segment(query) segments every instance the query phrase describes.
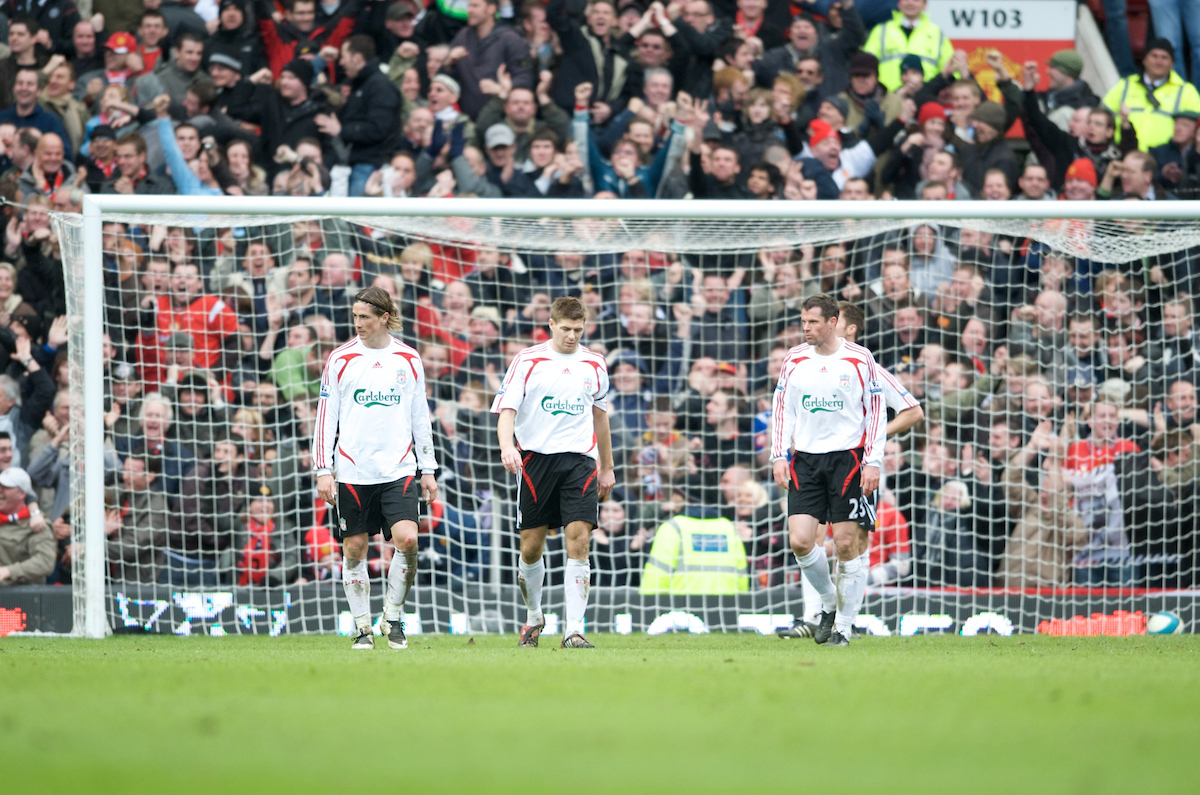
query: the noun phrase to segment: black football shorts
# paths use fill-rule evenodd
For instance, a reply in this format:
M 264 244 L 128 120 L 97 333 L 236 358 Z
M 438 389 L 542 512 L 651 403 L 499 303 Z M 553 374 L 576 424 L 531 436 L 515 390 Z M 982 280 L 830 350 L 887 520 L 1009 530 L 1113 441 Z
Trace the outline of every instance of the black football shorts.
M 546 454 L 524 451 L 519 496 L 518 530 L 542 527 L 559 528 L 575 521 L 586 521 L 594 527 L 598 524 L 598 466 L 596 460 L 588 456 L 574 453 Z
M 394 524 L 402 520 L 418 521 L 420 512 L 420 479 L 416 474 L 389 483 L 362 485 L 339 483 L 338 506 L 339 520 L 335 535 L 340 540 L 357 534 L 383 532 L 386 536 Z
M 875 494 L 864 498 L 861 488 L 863 449 L 812 454 L 799 452 L 794 453 L 789 469 L 791 482 L 788 494 L 788 515 L 810 515 L 822 522 L 834 523 L 855 521 L 869 531 L 875 530 Z

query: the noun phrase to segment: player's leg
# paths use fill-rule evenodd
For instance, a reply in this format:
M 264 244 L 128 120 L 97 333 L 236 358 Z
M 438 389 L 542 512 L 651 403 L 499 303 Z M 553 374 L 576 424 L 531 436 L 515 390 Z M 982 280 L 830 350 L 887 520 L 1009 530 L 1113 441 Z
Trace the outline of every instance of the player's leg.
M 542 608 L 542 593 L 546 572 L 543 555 L 548 525 L 520 530 L 520 556 L 518 582 L 527 610 L 526 622 L 521 631 L 520 647 L 537 647 L 541 629 L 545 626 Z
M 859 550 L 862 548 L 859 534 L 863 530 L 855 520 L 833 523 L 834 541 L 838 558 L 838 571 L 836 581 L 836 604 L 835 635 L 847 640 L 864 598 L 867 572 Z M 834 645 L 844 645 L 835 637 L 833 641 Z
M 589 548 L 591 531 L 596 526 L 598 515 L 598 468 L 595 460 L 583 455 L 567 454 L 560 459 L 563 474 L 557 492 L 559 512 L 565 534 L 567 557 L 564 580 L 566 610 L 562 646 L 566 648 L 593 648 L 584 635 L 584 623 L 590 584 Z
M 830 574 L 828 559 L 824 545 L 817 537 L 820 524 L 816 517 L 805 514 L 796 514 L 788 517 L 789 538 L 794 555 L 801 569 L 802 575 L 812 588 L 820 605 L 820 611 L 816 617 L 817 629 L 812 637 L 819 643 L 824 643 L 832 631 L 836 608 L 836 590 Z
M 813 638 L 819 622 L 823 605 L 819 594 L 806 576 L 801 575 L 799 579 L 802 598 L 802 612 L 800 616 L 795 617 L 791 626 L 778 629 L 776 633 L 778 637 L 786 639 L 794 639 Z M 823 525 L 818 530 L 818 536 L 823 538 L 827 527 Z
M 870 566 L 870 534 L 868 530 L 860 525 L 858 533 L 858 564 L 856 576 L 857 583 L 854 587 L 857 595 L 857 601 L 849 607 L 855 618 L 861 611 L 869 578 Z M 857 631 L 852 624 L 851 629 L 852 635 L 847 637 L 853 637 Z
M 875 518 L 874 503 L 871 496 L 864 497 L 861 490 L 861 451 L 853 450 L 833 457 L 832 482 L 834 487 L 830 494 L 830 516 L 836 553 L 838 558 L 836 584 L 837 613 L 834 624 L 835 630 L 830 642 L 836 646 L 847 645 L 853 625 L 865 593 L 866 571 L 861 558 L 863 547 L 861 537 L 865 525 L 873 528 Z
M 818 532 L 828 512 L 828 499 L 824 476 L 813 464 L 821 459 L 797 452 L 792 459 L 792 486 L 788 492 L 788 520 L 789 542 L 803 575 L 816 591 L 822 607 L 814 640 L 824 644 L 832 631 L 836 601 L 836 592 L 829 570 L 827 554 Z
M 527 610 L 526 622 L 521 631 L 519 648 L 536 648 L 545 621 L 542 609 L 542 592 L 546 575 L 546 569 L 543 555 L 548 527 L 560 527 L 556 498 L 558 476 L 555 470 L 556 456 L 528 453 L 525 458 L 519 480 L 518 499 L 518 524 L 521 548 L 518 577 L 518 582 Z
M 408 647 L 402 624 L 402 609 L 417 574 L 417 544 L 420 484 L 418 478 L 414 475 L 382 486 L 379 497 L 382 517 L 390 532 L 397 551 L 393 556 L 388 569 L 382 631 L 388 638 L 389 648 L 400 650 Z
M 591 648 L 592 644 L 584 638 L 584 621 L 590 587 L 589 545 L 591 532 L 594 525 L 590 522 L 577 520 L 567 524 L 565 530 L 567 554 L 564 581 L 566 607 L 563 638 L 563 646 L 575 648 Z
M 367 488 L 350 484 L 339 484 L 339 511 L 338 538 L 342 544 L 343 556 L 342 574 L 344 591 L 350 611 L 354 618 L 357 634 L 352 649 L 374 649 L 370 603 L 371 583 L 366 561 L 369 548 L 370 536 L 379 528 L 367 526 L 371 515 L 370 505 L 371 493 Z
M 383 633 L 388 636 L 389 647 L 397 650 L 407 648 L 407 641 L 403 629 L 403 608 L 416 577 L 417 569 L 417 521 L 401 520 L 392 525 L 391 534 L 396 550 L 389 565 L 383 617 Z

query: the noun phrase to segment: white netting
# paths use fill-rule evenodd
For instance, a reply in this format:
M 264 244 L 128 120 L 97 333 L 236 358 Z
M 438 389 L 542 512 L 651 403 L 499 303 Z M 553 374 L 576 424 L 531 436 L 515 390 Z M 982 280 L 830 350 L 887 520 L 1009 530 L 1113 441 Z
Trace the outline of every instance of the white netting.
M 75 461 L 111 467 L 108 610 L 113 627 L 154 628 L 158 610 L 177 632 L 210 625 L 229 631 L 332 631 L 345 611 L 329 512 L 316 498 L 309 451 L 320 366 L 329 351 L 352 336 L 348 310 L 356 289 L 375 283 L 394 293 L 404 321 L 402 336 L 425 357 L 443 497 L 422 526 L 420 577 L 409 607 L 426 631 L 515 630 L 524 614 L 515 584 L 514 480 L 502 469 L 489 405 L 511 356 L 544 335 L 550 299 L 578 294 L 592 311 L 584 341 L 610 358 L 617 490 L 593 540 L 593 603 L 588 620 L 604 629 L 644 629 L 669 609 L 693 612 L 712 628 L 765 627 L 802 612 L 802 591 L 787 541 L 784 504 L 769 475 L 769 400 L 784 350 L 800 341 L 799 301 L 828 290 L 866 312 L 858 337 L 922 403 L 927 420 L 888 443 L 888 489 L 872 556 L 872 587 L 865 610 L 895 629 L 899 615 L 997 612 L 1023 629 L 1078 613 L 1137 610 L 1195 583 L 1196 359 L 1190 329 L 1200 227 L 1179 221 L 721 221 L 303 217 L 139 214 L 104 216 L 103 252 L 105 325 L 114 347 L 105 369 L 107 464 L 91 449 Z M 725 596 L 647 593 L 641 580 L 661 523 L 677 513 L 683 498 L 733 520 L 750 572 Z M 78 216 L 57 216 L 72 319 L 82 317 L 82 225 Z M 548 611 L 561 615 L 563 557 L 561 535 L 548 543 Z M 379 537 L 371 554 L 376 614 L 392 545 Z M 70 324 L 74 405 L 82 405 L 80 322 Z M 73 513 L 82 516 L 82 491 L 76 476 Z M 149 485 L 134 475 L 144 467 L 159 471 Z

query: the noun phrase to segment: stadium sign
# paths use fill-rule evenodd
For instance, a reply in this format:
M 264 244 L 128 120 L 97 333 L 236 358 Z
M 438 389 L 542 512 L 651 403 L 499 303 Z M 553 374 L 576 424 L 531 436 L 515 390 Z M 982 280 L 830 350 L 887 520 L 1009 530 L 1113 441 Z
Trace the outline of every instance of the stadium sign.
M 989 100 L 1002 104 L 1003 100 L 997 87 L 993 70 L 987 63 L 986 53 L 994 48 L 1002 54 L 1005 68 L 1011 77 L 1021 86 L 1024 61 L 1036 61 L 1039 65 L 1040 78 L 1037 89 L 1045 91 L 1048 87 L 1046 64 L 1051 55 L 1060 50 L 1075 48 L 1076 30 L 1076 0 L 929 0 L 926 12 L 952 42 L 954 47 L 967 53 L 970 70 Z M 1023 128 L 1019 119 L 1009 133 L 1009 137 L 1024 137 Z

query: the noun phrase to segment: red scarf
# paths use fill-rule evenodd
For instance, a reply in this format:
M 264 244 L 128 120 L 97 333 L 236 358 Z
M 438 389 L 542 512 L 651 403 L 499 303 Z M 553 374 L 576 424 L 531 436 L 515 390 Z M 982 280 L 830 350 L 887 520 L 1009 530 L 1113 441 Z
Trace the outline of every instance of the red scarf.
M 243 549 L 239 565 L 239 585 L 243 586 L 251 584 L 260 585 L 265 583 L 267 570 L 271 564 L 271 535 L 276 525 L 272 519 L 263 525 L 252 519 L 248 519 L 246 526 L 251 538 Z
M 8 514 L 0 514 L 0 525 L 17 522 L 29 518 L 30 512 L 28 506 L 22 506 L 16 513 Z
M 737 11 L 735 25 L 743 30 L 747 37 L 756 36 L 763 23 L 765 16 L 760 18 L 757 24 L 752 27 L 746 22 L 742 12 Z

